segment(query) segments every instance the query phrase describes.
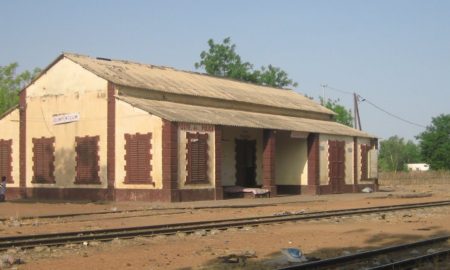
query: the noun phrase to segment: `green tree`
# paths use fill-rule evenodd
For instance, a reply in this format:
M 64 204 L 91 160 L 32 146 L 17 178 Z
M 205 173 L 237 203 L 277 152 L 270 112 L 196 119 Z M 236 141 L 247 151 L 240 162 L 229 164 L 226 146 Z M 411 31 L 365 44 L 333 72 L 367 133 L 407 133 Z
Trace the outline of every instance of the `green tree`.
M 385 140 L 380 142 L 379 165 L 382 171 L 391 171 L 398 172 L 396 171 L 406 170 L 406 164 L 420 162 L 421 160 L 420 150 L 419 146 L 410 140 L 409 139 L 406 143 L 404 139 L 397 136 L 393 136 Z
M 331 110 L 336 113 L 336 121 L 339 123 L 346 125 L 350 127 L 353 127 L 353 119 L 351 110 L 347 109 L 343 105 L 339 104 L 339 98 L 338 100 L 334 100 L 328 99 L 324 104 L 323 102 L 323 98 L 319 97 L 322 105 L 323 103 L 325 107 Z
M 287 76 L 289 75 L 284 71 L 279 68 L 280 67 L 275 67 L 271 65 L 268 65 L 268 67 L 262 66 L 260 71 L 253 71 L 254 77 L 258 78 L 257 79 L 257 83 L 264 85 L 282 88 L 290 86 L 295 87 L 299 85 Z
M 431 125 L 427 126 L 426 130 L 420 134 L 416 137 L 419 141 L 421 152 L 425 162 L 429 163 L 431 168 L 437 170 L 443 169 L 450 170 L 450 114 L 442 114 L 438 116 L 433 118 Z
M 18 92 L 36 76 L 40 71 L 40 69 L 36 68 L 32 71 L 25 71 L 19 74 L 15 74 L 17 73 L 18 63 L 12 63 L 6 66 L 0 66 L 0 114 L 4 112 L 10 108 L 18 103 Z
M 222 43 L 215 43 L 213 39 L 208 40 L 209 51 L 202 51 L 200 55 L 201 61 L 194 64 L 197 69 L 204 68 L 207 73 L 211 75 L 226 77 L 258 84 L 282 88 L 291 86 L 295 88 L 298 84 L 289 78 L 287 73 L 279 68 L 271 65 L 267 67 L 263 66 L 260 70 L 254 70 L 253 65 L 248 62 L 243 61 L 240 56 L 236 52 L 236 45 L 231 43 L 231 38 L 227 36 Z

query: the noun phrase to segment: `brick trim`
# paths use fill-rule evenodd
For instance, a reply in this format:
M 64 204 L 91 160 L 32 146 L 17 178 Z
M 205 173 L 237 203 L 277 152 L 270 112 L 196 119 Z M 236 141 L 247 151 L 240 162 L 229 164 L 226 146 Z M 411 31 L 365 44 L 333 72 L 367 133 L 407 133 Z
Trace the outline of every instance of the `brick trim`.
M 115 86 L 112 82 L 108 81 L 107 88 L 107 186 L 109 190 L 114 189 L 115 183 L 115 169 L 116 165 L 115 154 L 115 144 L 116 122 L 115 118 L 116 116 L 116 111 Z
M 1 174 L 0 177 L 5 176 L 7 180 L 5 181 L 8 183 L 14 183 L 13 177 L 12 174 L 12 163 L 13 159 L 12 154 L 12 139 L 7 140 L 1 139 L 0 140 L 0 147 L 6 149 L 2 149 L 2 153 L 4 150 L 6 155 L 6 160 L 2 161 L 6 163 L 7 164 L 2 164 L 3 169 L 7 170 L 6 171 L 6 172 Z
M 26 108 L 27 108 L 26 101 L 26 89 L 20 92 L 19 97 L 19 116 L 20 120 L 19 125 L 19 181 L 20 192 L 23 197 L 26 197 L 26 151 L 27 147 L 26 140 L 27 134 L 26 129 L 27 125 Z
M 263 132 L 263 147 L 264 145 L 263 152 L 263 187 L 269 189 L 271 193 L 271 196 L 276 196 L 276 192 L 277 190 L 275 180 L 275 173 L 276 167 L 275 169 L 276 141 L 276 132 L 273 130 L 264 129 Z
M 58 188 L 42 187 L 34 187 L 25 189 L 26 194 L 31 198 L 35 199 L 52 200 L 58 200 L 89 201 L 110 201 L 110 194 L 107 188 L 91 187 Z M 124 189 L 115 189 L 115 201 L 130 201 L 167 202 L 167 198 L 161 189 L 142 189 L 124 188 Z M 180 198 L 184 201 L 214 200 L 214 190 L 210 188 L 208 189 L 186 189 L 180 190 Z M 8 200 L 11 200 L 20 198 L 19 188 L 15 187 L 8 187 L 7 195 Z
M 215 200 L 219 200 L 223 199 L 223 189 L 221 181 L 222 159 L 222 127 L 220 126 L 215 126 L 214 133 L 215 138 L 214 142 L 215 146 Z
M 302 193 L 302 186 L 300 185 L 277 185 L 277 194 L 295 195 L 303 194 Z
M 361 147 L 360 159 L 361 157 L 361 180 L 365 180 L 369 179 L 368 170 L 368 151 L 370 150 L 371 146 L 366 144 L 361 144 L 360 149 Z
M 180 201 L 180 195 L 178 191 L 178 127 L 177 123 L 173 122 L 163 119 L 162 132 L 162 188 L 164 192 L 163 196 L 165 201 Z

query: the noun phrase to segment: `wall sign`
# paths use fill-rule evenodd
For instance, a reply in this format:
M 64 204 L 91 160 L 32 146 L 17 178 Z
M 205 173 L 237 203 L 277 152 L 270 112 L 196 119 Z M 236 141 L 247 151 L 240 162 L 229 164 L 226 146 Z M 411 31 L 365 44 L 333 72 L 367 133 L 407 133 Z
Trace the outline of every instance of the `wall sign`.
M 179 123 L 179 127 L 181 130 L 188 131 L 195 131 L 210 132 L 214 131 L 214 125 L 202 124 L 197 124 L 183 123 Z
M 61 114 L 53 115 L 53 124 L 55 125 L 67 123 L 79 121 L 80 119 L 80 114 L 78 113 L 71 113 L 67 114 Z

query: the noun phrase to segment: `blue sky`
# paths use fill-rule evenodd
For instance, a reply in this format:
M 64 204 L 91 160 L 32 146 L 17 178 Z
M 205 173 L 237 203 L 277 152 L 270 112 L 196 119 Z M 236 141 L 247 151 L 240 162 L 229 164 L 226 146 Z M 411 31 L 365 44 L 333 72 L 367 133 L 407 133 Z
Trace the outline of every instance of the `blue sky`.
M 256 68 L 265 65 L 272 64 L 285 70 L 300 85 L 294 90 L 317 99 L 323 93 L 319 84 L 327 84 L 332 87 L 359 94 L 374 104 L 400 117 L 424 126 L 429 125 L 432 117 L 450 113 L 450 1 L 416 1 L 412 0 L 346 1 L 290 1 L 286 0 L 270 1 L 244 1 L 230 0 L 226 1 L 182 0 L 151 1 L 49 0 L 31 1 L 15 0 L 0 2 L 1 47 L 0 52 L 0 65 L 19 62 L 21 70 L 46 66 L 63 51 L 169 66 L 186 70 L 195 70 L 194 63 L 199 60 L 199 53 L 206 48 L 209 37 L 219 42 L 226 37 L 231 37 L 243 59 L 254 64 Z M 385 139 L 393 135 L 412 139 L 425 129 L 398 120 L 378 110 L 365 101 L 359 106 L 363 130 Z M 340 99 L 342 104 L 352 107 L 352 96 L 326 88 L 326 97 Z

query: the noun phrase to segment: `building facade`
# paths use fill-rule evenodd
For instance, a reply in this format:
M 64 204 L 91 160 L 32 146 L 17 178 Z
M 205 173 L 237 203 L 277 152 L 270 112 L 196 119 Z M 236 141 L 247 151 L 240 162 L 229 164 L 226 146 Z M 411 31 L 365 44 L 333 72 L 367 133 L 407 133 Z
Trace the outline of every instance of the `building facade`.
M 320 194 L 358 192 L 365 187 L 377 188 L 377 139 L 370 134 L 341 125 L 333 120 L 334 113 L 294 91 L 267 87 L 164 67 L 64 53 L 52 62 L 38 77 L 20 92 L 19 105 L 4 114 L 0 121 L 0 128 L 4 131 L 0 136 L 0 174 L 8 176 L 8 198 L 35 198 L 40 199 L 181 201 L 221 199 L 228 194 L 223 190 L 232 186 L 265 188 L 272 194 Z

